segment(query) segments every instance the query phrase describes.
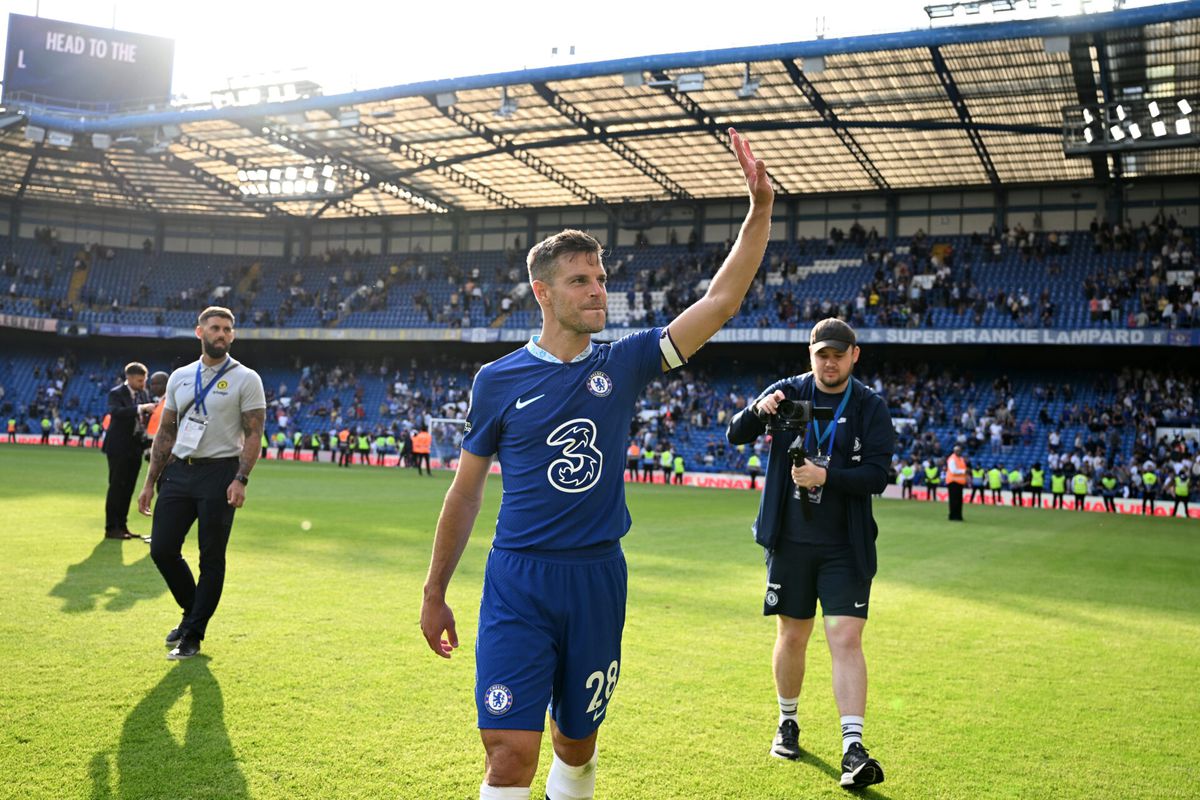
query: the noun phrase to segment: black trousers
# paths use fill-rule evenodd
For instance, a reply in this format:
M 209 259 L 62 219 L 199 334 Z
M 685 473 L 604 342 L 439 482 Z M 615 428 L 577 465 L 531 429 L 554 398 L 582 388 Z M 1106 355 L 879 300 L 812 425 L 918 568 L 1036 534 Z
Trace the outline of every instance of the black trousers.
M 959 521 L 963 520 L 963 503 L 964 485 L 952 482 L 947 484 L 949 509 L 949 519 Z
M 135 486 L 141 466 L 142 458 L 141 452 L 128 452 L 121 454 L 106 453 L 108 465 L 108 485 L 105 508 L 105 532 L 127 530 L 128 514 Z
M 204 638 L 208 622 L 217 608 L 225 580 L 226 552 L 235 510 L 227 501 L 226 491 L 237 473 L 239 458 L 233 457 L 221 461 L 190 465 L 183 461 L 175 461 L 165 468 L 159 482 L 159 495 L 154 508 L 150 550 L 151 556 L 184 614 L 181 629 L 198 638 Z M 181 552 L 184 540 L 193 523 L 197 523 L 199 554 L 199 580 L 195 579 Z

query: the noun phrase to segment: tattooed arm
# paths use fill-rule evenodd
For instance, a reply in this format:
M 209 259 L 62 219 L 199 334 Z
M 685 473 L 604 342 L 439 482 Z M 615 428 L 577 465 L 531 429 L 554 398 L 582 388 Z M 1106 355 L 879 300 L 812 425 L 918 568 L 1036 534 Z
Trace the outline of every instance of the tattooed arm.
M 158 429 L 151 448 L 150 463 L 145 484 L 138 498 L 138 511 L 144 515 L 150 515 L 152 502 L 156 484 L 169 458 L 177 437 L 178 427 L 178 412 L 164 408 Z
M 227 499 L 229 504 L 236 508 L 242 507 L 245 501 L 245 484 L 242 479 L 247 478 L 259 458 L 261 450 L 261 439 L 265 424 L 265 409 L 262 408 L 243 412 L 241 416 L 244 439 L 242 451 L 239 462 L 237 477 L 232 481 L 227 490 Z

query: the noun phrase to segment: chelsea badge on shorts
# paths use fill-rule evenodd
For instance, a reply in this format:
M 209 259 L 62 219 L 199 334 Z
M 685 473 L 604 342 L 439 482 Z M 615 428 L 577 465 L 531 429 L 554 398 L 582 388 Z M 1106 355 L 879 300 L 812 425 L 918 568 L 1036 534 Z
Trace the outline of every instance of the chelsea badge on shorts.
M 779 599 L 777 593 L 773 590 L 767 590 L 765 597 L 765 601 L 766 605 L 773 607 L 777 604 Z
M 587 389 L 594 395 L 598 397 L 605 397 L 611 393 L 613 386 L 611 378 L 605 373 L 601 371 L 595 371 L 587 378 Z
M 492 684 L 486 691 L 484 695 L 484 704 L 487 711 L 494 716 L 502 716 L 510 710 L 513 704 L 513 693 L 508 687 L 502 684 Z

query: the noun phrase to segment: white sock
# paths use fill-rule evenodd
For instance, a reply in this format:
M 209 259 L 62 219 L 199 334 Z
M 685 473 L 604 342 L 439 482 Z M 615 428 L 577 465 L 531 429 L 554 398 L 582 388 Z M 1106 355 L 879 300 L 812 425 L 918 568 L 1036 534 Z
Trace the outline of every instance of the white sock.
M 860 716 L 845 715 L 841 717 L 841 724 L 843 743 L 843 755 L 847 752 L 851 744 L 855 743 L 862 744 L 862 734 L 864 722 L 864 717 Z
M 594 794 L 598 751 L 595 751 L 588 762 L 580 766 L 570 766 L 564 762 L 555 754 L 547 779 L 545 791 L 548 800 L 592 800 Z
M 480 800 L 529 800 L 531 795 L 531 787 L 498 787 L 489 785 L 485 780 L 480 787 Z
M 797 715 L 798 701 L 798 696 L 793 698 L 786 698 L 780 695 L 777 695 L 780 711 L 779 724 L 788 719 L 798 723 Z

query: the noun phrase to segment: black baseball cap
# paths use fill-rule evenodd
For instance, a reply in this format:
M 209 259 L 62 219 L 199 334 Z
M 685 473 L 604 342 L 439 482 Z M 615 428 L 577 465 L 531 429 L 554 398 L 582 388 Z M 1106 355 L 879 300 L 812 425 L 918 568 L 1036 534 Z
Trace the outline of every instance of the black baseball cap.
M 826 347 L 831 347 L 843 352 L 856 345 L 856 336 L 854 331 L 848 324 L 837 318 L 828 318 L 819 322 L 812 328 L 810 336 L 810 352 L 816 352 Z

